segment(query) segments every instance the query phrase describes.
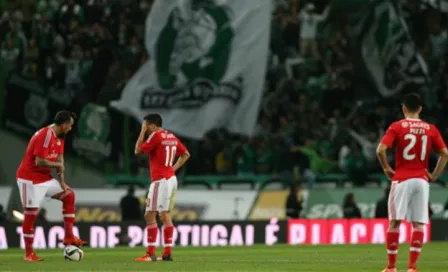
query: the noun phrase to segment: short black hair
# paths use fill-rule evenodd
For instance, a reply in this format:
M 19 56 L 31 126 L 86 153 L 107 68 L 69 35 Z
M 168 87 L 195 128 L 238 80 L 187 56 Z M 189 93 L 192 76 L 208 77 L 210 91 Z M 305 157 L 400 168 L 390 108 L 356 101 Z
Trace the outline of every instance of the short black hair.
M 153 124 L 159 127 L 163 126 L 162 125 L 162 119 L 160 115 L 155 113 L 153 113 L 146 115 L 144 118 L 144 120 L 148 122 L 149 124 Z
M 422 105 L 422 101 L 420 95 L 419 95 L 416 93 L 410 93 L 405 95 L 402 104 L 406 107 L 408 111 L 413 112 L 417 112 Z
M 62 110 L 58 112 L 57 113 L 54 118 L 54 124 L 59 125 L 63 125 L 61 124 L 67 123 L 71 121 L 71 119 L 75 120 L 76 118 L 76 114 L 73 112 L 66 110 Z

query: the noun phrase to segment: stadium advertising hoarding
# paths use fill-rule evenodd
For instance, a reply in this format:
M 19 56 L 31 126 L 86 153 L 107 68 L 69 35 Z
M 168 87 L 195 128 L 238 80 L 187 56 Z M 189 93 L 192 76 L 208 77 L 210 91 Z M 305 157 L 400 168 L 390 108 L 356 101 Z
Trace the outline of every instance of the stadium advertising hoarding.
M 288 244 L 294 245 L 299 244 L 311 244 L 315 245 L 324 244 L 384 244 L 385 242 L 388 225 L 388 220 L 384 219 L 332 219 L 328 220 L 322 219 L 295 219 L 288 221 Z M 411 223 L 403 222 L 400 227 L 400 242 L 409 242 L 412 231 Z M 431 238 L 431 225 L 426 225 L 424 242 L 429 242 Z
M 361 211 L 363 218 L 370 218 L 374 217 L 375 213 L 376 202 L 380 200 L 384 195 L 384 189 L 378 188 L 374 188 L 364 189 L 360 188 L 346 189 L 339 188 L 335 189 L 318 189 L 304 190 L 299 194 L 303 201 L 304 208 L 303 213 L 308 218 L 343 218 L 342 205 L 344 196 L 349 193 L 354 193 L 357 204 Z M 285 218 L 285 205 L 289 190 L 273 190 L 271 191 L 265 191 L 260 193 L 249 215 L 249 220 L 267 220 L 273 217 L 281 219 Z M 448 194 L 448 188 L 431 188 L 430 206 L 433 212 L 432 219 L 448 219 L 448 211 L 444 209 L 447 202 Z
M 286 222 L 273 219 L 269 221 L 246 222 L 240 221 L 189 223 L 182 223 L 176 224 L 175 228 L 174 239 L 177 246 L 250 246 L 254 244 L 264 244 L 269 245 L 286 242 Z M 128 245 L 129 247 L 146 246 L 146 229 L 141 222 L 137 224 L 77 224 L 74 230 L 74 235 L 79 235 L 89 243 L 90 247 L 97 248 L 110 248 L 120 245 L 120 237 L 127 234 L 129 238 L 125 243 L 121 243 L 121 245 Z M 35 227 L 35 234 L 34 247 L 39 249 L 48 248 L 63 248 L 62 241 L 64 233 L 64 227 L 60 224 L 46 224 Z M 21 225 L 11 223 L 11 224 L 0 225 L 0 249 L 6 249 L 16 247 L 24 247 L 22 236 L 22 229 Z M 160 230 L 157 244 L 161 245 Z
M 256 244 L 272 245 L 277 244 L 306 245 L 337 244 L 384 244 L 387 227 L 387 220 L 379 219 L 354 219 L 350 220 L 344 219 L 295 219 L 287 221 L 280 221 L 275 218 L 268 221 L 255 221 L 199 222 L 195 223 L 189 222 L 177 223 L 174 237 L 176 246 L 250 246 Z M 111 248 L 119 245 L 133 247 L 146 246 L 146 231 L 143 223 L 129 224 L 94 224 L 78 223 L 74 229 L 74 233 L 89 242 L 90 246 L 94 248 Z M 34 248 L 61 248 L 64 231 L 62 224 L 46 224 L 36 226 Z M 14 223 L 7 223 L 0 226 L 0 249 L 19 247 L 23 248 L 22 229 L 21 225 Z M 448 226 L 448 220 L 433 220 L 425 229 L 425 242 L 447 240 L 446 230 Z M 408 242 L 411 234 L 411 226 L 408 222 L 401 225 L 400 242 Z M 161 245 L 160 230 L 156 245 Z M 125 234 L 129 239 L 120 241 Z
M 205 220 L 212 221 L 223 220 L 227 221 L 232 220 L 242 220 L 246 219 L 254 202 L 257 195 L 256 191 L 215 191 L 193 190 L 179 190 L 177 194 L 176 206 L 173 212 L 173 219 L 176 221 L 190 221 Z M 121 211 L 119 205 L 121 198 L 126 195 L 126 189 L 75 189 L 77 210 L 76 213 L 77 221 L 87 223 L 114 223 L 121 222 Z M 47 220 L 53 222 L 62 222 L 62 206 L 57 200 L 50 200 L 42 206 L 47 210 Z M 136 190 L 136 196 L 140 199 L 142 206 L 142 216 L 146 195 L 146 190 Z

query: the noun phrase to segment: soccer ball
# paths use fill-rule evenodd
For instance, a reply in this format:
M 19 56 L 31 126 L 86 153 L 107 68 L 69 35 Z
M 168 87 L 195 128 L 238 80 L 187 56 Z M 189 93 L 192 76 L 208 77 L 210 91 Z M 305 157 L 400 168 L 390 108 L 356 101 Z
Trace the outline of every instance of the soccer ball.
M 82 260 L 84 255 L 83 251 L 78 247 L 71 245 L 69 246 L 67 246 L 64 250 L 64 259 L 66 260 L 78 262 Z

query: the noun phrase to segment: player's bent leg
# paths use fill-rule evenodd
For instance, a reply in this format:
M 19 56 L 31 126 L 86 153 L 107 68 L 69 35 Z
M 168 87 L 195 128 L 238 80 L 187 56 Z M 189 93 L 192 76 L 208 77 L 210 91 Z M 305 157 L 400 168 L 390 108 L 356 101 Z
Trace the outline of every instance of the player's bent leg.
M 64 224 L 65 235 L 63 241 L 63 245 L 74 245 L 79 247 L 83 246 L 87 244 L 87 242 L 80 239 L 73 234 L 73 227 L 75 220 L 75 194 L 71 189 L 65 192 L 61 192 L 51 196 L 54 199 L 60 200 L 62 203 L 62 209 Z
M 135 259 L 136 262 L 153 262 L 157 261 L 157 257 L 155 255 L 156 244 L 158 233 L 158 228 L 156 219 L 157 213 L 157 211 L 154 211 L 148 210 L 150 208 L 148 204 L 145 214 L 145 218 L 147 226 L 147 244 L 148 242 L 147 252 L 143 255 L 142 256 Z

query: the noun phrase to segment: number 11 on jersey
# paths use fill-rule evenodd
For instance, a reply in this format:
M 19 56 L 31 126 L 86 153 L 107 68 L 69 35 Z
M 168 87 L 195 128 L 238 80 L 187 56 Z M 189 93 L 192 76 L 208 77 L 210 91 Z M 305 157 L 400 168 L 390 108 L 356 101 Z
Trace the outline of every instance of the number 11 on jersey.
M 166 146 L 165 148 L 166 152 L 165 157 L 165 166 L 170 167 L 173 165 L 174 160 L 176 153 L 176 146 Z

